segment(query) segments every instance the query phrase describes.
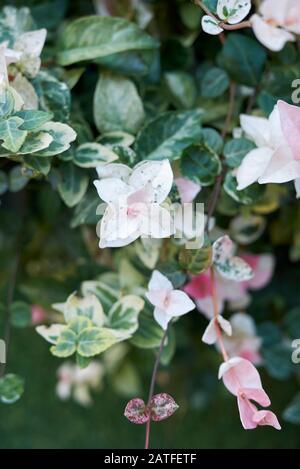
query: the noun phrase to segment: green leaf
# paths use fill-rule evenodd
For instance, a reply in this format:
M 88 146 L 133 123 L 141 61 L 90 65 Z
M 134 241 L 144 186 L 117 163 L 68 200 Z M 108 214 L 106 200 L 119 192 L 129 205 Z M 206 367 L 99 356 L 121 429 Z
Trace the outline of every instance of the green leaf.
M 244 138 L 237 139 L 233 139 L 227 142 L 224 147 L 224 157 L 225 155 L 227 165 L 231 168 L 235 168 L 239 166 L 244 158 L 249 152 L 255 148 L 255 144 L 252 142 Z
M 71 96 L 69 88 L 65 83 L 60 81 L 54 76 L 48 72 L 41 70 L 32 82 L 39 99 L 39 105 L 42 110 L 53 113 L 55 121 L 66 122 L 69 120 L 71 101 Z
M 186 72 L 182 71 L 178 71 L 176 72 L 169 72 L 165 73 L 164 78 L 165 83 L 172 103 L 176 108 L 191 109 L 194 105 L 196 100 L 197 92 L 195 81 L 192 75 Z
M 40 130 L 50 135 L 53 139 L 49 146 L 43 150 L 36 152 L 39 156 L 53 156 L 62 153 L 70 148 L 70 144 L 76 139 L 76 132 L 68 125 L 63 123 L 57 122 L 47 122 L 40 127 Z
M 284 327 L 290 337 L 296 339 L 300 337 L 300 308 L 296 307 L 287 313 L 284 317 Z
M 92 361 L 92 357 L 84 357 L 77 353 L 76 354 L 76 363 L 79 367 L 83 369 L 87 367 L 91 362 Z
M 4 89 L 6 90 L 1 91 L 0 96 L 0 118 L 2 119 L 8 117 L 9 115 L 13 113 L 14 107 L 14 103 L 15 103 L 13 94 L 12 93 L 9 88 Z
M 71 228 L 75 228 L 81 225 L 86 224 L 91 224 L 96 225 L 99 219 L 99 215 L 97 215 L 97 208 L 99 204 L 99 198 L 94 191 L 90 191 L 85 194 L 81 201 L 77 204 L 75 208 L 73 217 L 71 221 Z
M 213 184 L 217 176 L 221 171 L 221 163 L 219 157 L 214 153 L 204 150 L 202 146 L 192 146 L 185 150 L 182 157 L 181 164 L 181 169 L 182 175 L 204 186 L 207 186 Z
M 229 85 L 229 78 L 227 73 L 223 69 L 216 67 L 212 67 L 206 72 L 205 72 L 203 77 L 201 81 L 201 95 L 206 98 L 215 98 L 220 96 L 228 89 Z
M 0 140 L 2 140 L 2 147 L 16 154 L 23 144 L 25 140 L 27 135 L 27 131 L 21 130 L 20 127 L 23 123 L 22 119 L 18 117 L 11 117 L 5 120 L 0 121 Z
M 78 316 L 73 319 L 72 318 L 68 324 L 68 329 L 74 332 L 77 336 L 84 330 L 88 328 L 92 328 L 93 324 L 91 320 L 87 317 L 83 316 Z
M 121 52 L 150 50 L 158 48 L 158 42 L 142 30 L 135 24 L 120 18 L 109 16 L 105 17 L 97 16 L 90 16 L 81 18 L 71 22 L 62 32 L 58 44 L 58 62 L 62 65 L 69 65 L 77 62 L 108 57 Z
M 77 148 L 75 152 L 73 161 L 77 166 L 85 168 L 95 168 L 99 165 L 112 162 L 118 159 L 118 155 L 109 148 L 105 146 L 98 143 L 84 143 Z
M 284 420 L 288 422 L 293 424 L 300 425 L 300 392 L 298 392 L 294 397 L 285 410 L 284 409 L 283 416 Z
M 144 348 L 146 349 L 159 347 L 162 339 L 163 333 L 162 329 L 154 319 L 153 314 L 153 309 L 152 305 L 146 304 L 146 306 L 143 310 L 139 316 L 139 326 L 136 332 L 130 340 L 132 344 L 140 348 Z
M 172 261 L 168 262 L 158 263 L 157 270 L 167 277 L 171 282 L 174 288 L 177 289 L 183 286 L 187 279 L 186 273 L 182 271 L 179 265 L 176 261 Z
M 86 191 L 88 186 L 88 177 L 86 173 L 81 170 L 72 163 L 68 162 L 69 163 L 63 163 L 59 168 L 60 179 L 57 188 L 60 195 L 63 200 L 67 206 L 72 207 L 79 203 Z
M 4 377 L 0 378 L 0 401 L 6 404 L 10 404 L 14 403 L 19 400 L 22 395 L 24 391 L 24 380 L 19 376 L 15 374 L 6 374 Z
M 137 156 L 134 150 L 133 151 L 130 147 L 118 145 L 113 147 L 113 150 L 119 159 L 119 163 L 120 162 L 127 165 L 131 167 L 135 165 L 137 162 Z
M 116 343 L 118 341 L 109 329 L 93 327 L 85 329 L 79 334 L 78 341 L 78 353 L 84 357 L 89 357 L 97 355 L 106 350 Z
M 115 289 L 110 285 L 103 281 L 84 281 L 81 286 L 83 296 L 90 294 L 94 294 L 99 300 L 103 308 L 105 313 L 107 313 L 113 305 L 113 304 L 119 300 L 120 296 L 120 292 Z
M 0 195 L 4 194 L 8 188 L 8 178 L 5 172 L 1 170 L 0 171 Z
M 174 112 L 172 111 L 164 113 L 147 124 L 138 135 L 135 144 L 135 150 L 140 160 L 148 159 L 153 160 L 158 160 L 167 159 L 174 160 L 180 158 L 185 148 L 195 143 L 201 139 L 201 112 L 197 110 L 192 111 Z
M 250 186 L 243 190 L 239 191 L 237 189 L 237 181 L 235 176 L 231 172 L 227 172 L 223 186 L 226 193 L 231 197 L 237 202 L 244 205 L 252 205 L 258 202 L 262 196 L 265 190 L 263 186 L 256 183 Z
M 56 356 L 61 358 L 65 358 L 70 356 L 76 351 L 77 341 L 77 336 L 75 332 L 69 328 L 65 328 L 61 333 L 59 337 L 56 345 L 51 347 L 51 353 Z
M 101 73 L 97 84 L 94 96 L 94 118 L 96 126 L 100 132 L 124 131 L 129 133 L 136 134 L 143 122 L 145 116 L 142 102 L 132 81 L 123 77 L 107 73 Z
M 288 379 L 291 375 L 293 370 L 293 364 L 291 358 L 291 347 L 287 344 L 282 343 L 278 343 L 266 348 L 262 348 L 262 354 L 264 361 L 265 367 L 270 375 L 274 378 L 280 380 L 284 380 Z
M 103 325 L 105 319 L 102 306 L 99 300 L 96 296 L 92 294 L 88 294 L 83 297 L 79 297 L 74 293 L 70 295 L 65 303 L 56 303 L 52 305 L 53 308 L 63 313 L 65 318 L 65 322 L 69 323 L 78 319 L 82 320 L 82 319 L 86 320 L 87 319 L 91 321 L 93 325 L 99 326 Z M 73 327 L 69 326 L 73 329 Z M 88 327 L 87 325 L 84 327 Z
M 40 157 L 43 150 L 48 149 L 50 145 L 53 141 L 53 137 L 49 133 L 41 131 L 34 133 L 30 133 L 28 134 L 24 143 L 21 147 L 18 152 L 18 154 L 26 154 L 37 153 L 39 152 Z
M 31 131 L 36 130 L 40 127 L 45 123 L 49 121 L 53 118 L 53 114 L 52 113 L 39 110 L 22 110 L 24 111 L 19 111 L 15 113 L 15 116 L 19 117 L 24 121 L 20 128 L 23 130 Z
M 168 328 L 167 340 L 162 352 L 160 361 L 162 365 L 166 366 L 169 365 L 175 353 L 176 349 L 176 343 L 175 332 L 174 327 L 170 326 Z
M 161 240 L 153 238 L 141 238 L 134 243 L 134 247 L 136 254 L 141 262 L 149 269 L 153 270 L 158 260 L 161 246 Z
M 128 295 L 123 297 L 117 302 L 113 306 L 110 310 L 108 314 L 108 324 L 110 328 L 115 329 L 121 334 L 125 334 L 128 338 L 137 330 L 138 326 L 138 317 L 140 313 L 144 306 L 144 301 L 137 296 L 133 295 Z
M 256 241 L 263 233 L 266 227 L 266 220 L 264 217 L 252 215 L 248 215 L 244 216 L 240 215 L 232 219 L 229 226 L 230 232 L 230 236 L 238 243 L 244 245 L 248 245 Z
M 201 273 L 208 269 L 212 264 L 212 247 L 209 245 L 203 247 L 199 249 L 182 249 L 179 254 L 179 263 L 182 268 L 186 270 L 192 274 L 196 275 Z
M 226 70 L 231 78 L 241 84 L 254 87 L 258 84 L 261 79 L 267 56 L 265 49 L 255 40 L 247 36 L 235 33 L 231 33 L 225 42 L 218 59 L 220 66 Z
M 29 178 L 23 174 L 22 167 L 21 165 L 15 165 L 10 171 L 8 176 L 9 186 L 9 190 L 12 192 L 17 192 L 21 190 L 25 187 L 29 180 Z
M 19 328 L 25 327 L 29 325 L 31 321 L 31 311 L 30 306 L 26 303 L 22 301 L 16 301 L 12 303 L 10 310 L 11 324 L 15 327 L 21 327 Z
M 218 155 L 222 152 L 223 146 L 223 140 L 219 132 L 212 128 L 203 128 L 202 131 L 202 135 L 201 144 L 204 148 L 205 149 L 212 153 L 218 154 Z
M 44 175 L 45 177 L 50 172 L 51 166 L 51 159 L 49 158 L 44 158 L 33 156 L 27 156 L 24 162 L 25 166 L 35 171 Z
M 131 146 L 135 139 L 136 138 L 132 135 L 125 132 L 117 131 L 113 132 L 111 132 L 105 133 L 100 136 L 98 140 L 99 143 L 108 147 L 112 148 L 116 146 L 124 146 L 128 147 Z

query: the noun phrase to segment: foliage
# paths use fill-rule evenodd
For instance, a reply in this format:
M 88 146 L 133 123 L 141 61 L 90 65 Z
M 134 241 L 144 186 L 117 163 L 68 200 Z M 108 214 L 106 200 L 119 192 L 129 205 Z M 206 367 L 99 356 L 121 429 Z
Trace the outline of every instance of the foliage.
M 199 342 L 206 326 L 196 322 L 197 334 L 191 325 L 197 309 L 211 319 L 210 308 L 215 316 L 209 327 L 222 329 L 222 312 L 230 322 L 232 311 L 248 313 L 256 321 L 251 339 L 251 353 L 259 353 L 259 363 L 271 380 L 298 382 L 299 365 L 292 361 L 293 341 L 299 338 L 299 312 L 295 279 L 299 273 L 300 247 L 300 211 L 292 181 L 299 197 L 298 160 L 292 177 L 287 180 L 263 180 L 261 175 L 241 189 L 241 169 L 251 154 L 266 147 L 275 153 L 274 141 L 261 143 L 239 116 L 262 118 L 261 125 L 272 122 L 272 111 L 278 100 L 294 105 L 293 82 L 300 74 L 299 54 L 295 43 L 288 41 L 280 51 L 270 51 L 253 26 L 246 25 L 237 32 L 227 29 L 238 12 L 218 9 L 218 1 L 204 1 L 212 14 L 226 22 L 213 24 L 225 38 L 220 41 L 201 30 L 202 9 L 186 0 L 166 2 L 139 0 L 126 2 L 127 9 L 121 0 L 86 2 L 59 2 L 59 9 L 44 1 L 28 0 L 22 8 L 17 1 L 6 2 L 0 13 L 0 291 L 6 294 L 0 304 L 1 340 L 10 328 L 23 328 L 29 339 L 33 328 L 51 344 L 50 351 L 58 365 L 68 359 L 69 383 L 76 400 L 84 406 L 88 400 L 77 394 L 99 390 L 103 375 L 122 397 L 130 399 L 124 414 L 131 422 L 147 424 L 170 417 L 179 405 L 167 393 L 151 394 L 148 401 L 135 397 L 144 391 L 141 380 L 145 375 L 141 357 L 158 355 L 158 365 L 168 366 L 176 353 L 183 354 L 185 362 L 187 350 Z M 0 402 L 10 404 L 21 398 L 24 388 L 23 378 L 12 372 L 10 361 L 1 365 Z M 176 204 L 185 202 L 204 203 L 205 214 L 200 228 L 189 230 L 177 224 Z M 299 425 L 299 392 L 289 404 L 292 396 L 286 396 L 284 419 Z M 175 225 L 169 230 L 160 222 L 149 230 L 143 226 L 151 210 L 156 210 L 156 217 L 169 214 Z M 116 208 L 124 213 L 121 233 L 114 237 L 115 219 L 111 212 Z M 231 337 L 226 337 L 226 322 L 223 333 L 225 346 L 236 348 L 234 326 Z M 164 287 L 153 286 L 153 271 L 160 273 Z M 290 150 L 299 150 L 296 137 L 292 143 L 281 123 Z M 87 370 L 92 370 L 82 389 L 78 383 Z M 247 358 L 249 350 L 237 349 L 237 356 Z M 178 181 L 181 177 L 187 183 L 185 195 Z M 293 120 L 296 136 L 300 135 L 299 121 Z M 276 263 L 275 281 L 265 273 L 272 271 Z M 180 316 L 194 308 L 194 312 L 181 321 Z M 291 282 L 284 277 L 289 270 L 294 273 Z M 294 112 L 279 107 L 282 116 Z M 147 211 L 139 211 L 139 202 L 145 203 Z M 201 240 L 195 250 L 187 244 Z M 211 350 L 207 363 L 214 359 L 215 352 Z M 36 370 L 36 380 L 40 379 L 43 370 Z M 157 235 L 162 226 L 164 235 Z

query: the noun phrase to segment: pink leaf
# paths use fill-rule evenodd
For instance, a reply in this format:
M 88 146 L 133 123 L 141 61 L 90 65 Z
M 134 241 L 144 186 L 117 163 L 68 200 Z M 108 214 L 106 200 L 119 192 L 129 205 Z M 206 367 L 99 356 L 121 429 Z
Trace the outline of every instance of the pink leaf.
M 151 400 L 150 404 L 151 414 L 151 419 L 154 421 L 160 421 L 168 418 L 177 410 L 179 406 L 177 405 L 175 401 L 169 394 L 165 393 L 159 393 L 161 394 L 154 395 Z
M 124 413 L 125 417 L 131 422 L 135 424 L 145 424 L 149 419 L 149 413 L 143 400 L 139 398 L 134 398 L 127 403 Z

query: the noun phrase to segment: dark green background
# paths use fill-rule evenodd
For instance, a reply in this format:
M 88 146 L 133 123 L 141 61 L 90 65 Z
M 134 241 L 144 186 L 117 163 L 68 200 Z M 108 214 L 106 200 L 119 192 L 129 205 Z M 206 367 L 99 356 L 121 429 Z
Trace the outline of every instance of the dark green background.
M 70 401 L 62 403 L 54 393 L 56 369 L 61 362 L 50 355 L 47 344 L 32 330 L 14 330 L 9 369 L 25 377 L 26 385 L 25 392 L 20 401 L 10 406 L 0 404 L 0 448 L 133 448 L 144 447 L 144 427 L 131 424 L 123 417 L 123 410 L 127 399 L 118 397 L 108 384 L 102 393 L 94 395 L 95 405 L 87 410 Z M 281 421 L 283 428 L 281 433 L 269 427 L 259 428 L 253 431 L 244 431 L 240 424 L 235 398 L 226 391 L 221 383 L 217 382 L 217 361 L 212 363 L 214 375 L 210 378 L 213 393 L 208 399 L 202 396 L 200 384 L 198 390 L 195 376 L 189 379 L 188 371 L 184 377 L 185 383 L 176 374 L 176 365 L 181 366 L 184 357 L 179 356 L 176 364 L 177 353 L 173 359 L 174 370 L 171 366 L 170 383 L 165 391 L 172 387 L 172 394 L 180 405 L 179 411 L 168 421 L 152 425 L 151 447 L 168 448 L 294 448 L 300 447 L 300 436 L 299 427 Z M 263 373 L 264 386 L 272 397 L 272 407 L 279 415 L 297 390 L 295 384 L 271 380 L 267 375 Z M 141 368 L 145 359 L 150 372 L 152 357 L 150 351 L 138 361 Z M 196 400 L 204 399 L 204 408 L 196 410 L 192 403 Z M 217 360 L 218 356 L 212 350 L 209 357 Z M 201 352 L 194 360 L 201 360 Z M 205 355 L 205 348 L 201 346 L 201 350 Z M 190 384 L 194 387 L 191 393 Z M 177 385 L 178 380 L 182 386 Z

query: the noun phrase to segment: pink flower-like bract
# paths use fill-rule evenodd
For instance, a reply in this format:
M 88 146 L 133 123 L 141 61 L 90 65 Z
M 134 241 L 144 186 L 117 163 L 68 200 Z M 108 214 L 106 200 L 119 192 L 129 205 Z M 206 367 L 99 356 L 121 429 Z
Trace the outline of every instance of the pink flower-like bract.
M 258 371 L 250 361 L 239 357 L 234 357 L 221 364 L 219 371 L 219 379 L 222 379 L 225 386 L 237 399 L 238 407 L 241 421 L 244 429 L 253 429 L 265 425 L 272 426 L 279 431 L 281 427 L 276 416 L 273 412 L 264 409 L 259 410 L 253 402 L 253 401 L 263 407 L 269 407 L 271 402 L 266 392 L 264 391 Z

